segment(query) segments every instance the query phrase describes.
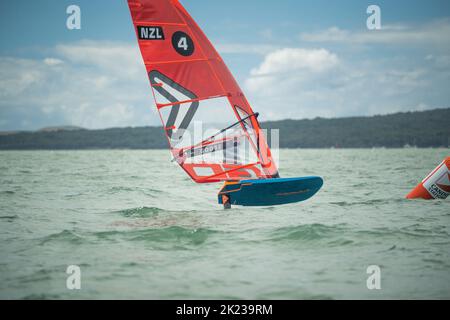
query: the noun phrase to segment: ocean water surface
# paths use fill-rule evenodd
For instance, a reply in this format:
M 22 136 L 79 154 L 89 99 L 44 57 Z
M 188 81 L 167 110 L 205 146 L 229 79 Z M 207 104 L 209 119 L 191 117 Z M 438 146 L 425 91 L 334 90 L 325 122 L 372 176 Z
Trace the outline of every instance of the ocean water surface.
M 450 153 L 450 149 L 280 150 L 280 172 L 283 177 L 318 175 L 324 177 L 324 187 L 316 196 L 306 202 L 278 207 L 240 208 L 224 211 L 216 202 L 219 185 L 196 185 L 171 161 L 167 151 L 0 151 L 0 299 L 51 299 L 378 299 L 450 298 L 450 199 L 442 201 L 409 201 L 404 199 L 406 194 Z M 68 265 L 78 265 L 81 270 L 81 290 L 69 290 L 66 286 Z M 369 276 L 366 272 L 369 265 L 379 265 L 381 272 L 381 290 L 368 290 L 366 283 Z

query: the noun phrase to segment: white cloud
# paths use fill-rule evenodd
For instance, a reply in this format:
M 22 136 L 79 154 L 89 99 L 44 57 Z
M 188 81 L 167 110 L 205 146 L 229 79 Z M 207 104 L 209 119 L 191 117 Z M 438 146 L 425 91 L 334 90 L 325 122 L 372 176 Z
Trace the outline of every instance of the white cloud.
M 311 77 L 320 75 L 322 73 L 335 67 L 339 64 L 339 60 L 337 56 L 324 49 L 312 49 L 290 48 L 285 48 L 277 50 L 266 55 L 260 66 L 251 70 L 251 76 L 246 82 L 246 86 L 252 91 L 263 91 L 267 93 L 272 93 L 271 88 L 275 88 L 281 83 L 287 86 L 293 81 L 298 81 L 298 74 L 309 74 Z
M 300 49 L 286 48 L 267 54 L 259 66 L 251 71 L 245 83 L 249 98 L 255 110 L 260 111 L 263 119 L 270 119 L 328 117 L 333 117 L 380 114 L 445 106 L 449 97 L 446 85 L 450 78 L 448 69 L 437 70 L 425 65 L 412 63 L 398 64 L 396 60 L 355 60 L 350 57 L 346 58 L 324 49 Z
M 3 102 L 8 98 L 13 98 L 17 97 L 29 87 L 35 85 L 37 85 L 44 80 L 42 73 L 35 67 L 35 62 L 27 59 L 3 57 L 0 60 L 0 96 Z M 37 62 L 37 65 L 41 63 Z
M 135 44 L 104 42 L 83 41 L 70 44 L 61 44 L 50 50 L 52 55 L 44 59 L 24 59 L 8 57 L 0 57 L 0 117 L 10 124 L 3 124 L 3 128 L 12 127 L 22 123 L 24 129 L 35 129 L 41 126 L 67 124 L 93 128 L 101 128 L 115 126 L 135 126 L 160 124 L 156 114 L 148 80 L 140 54 Z
M 63 62 L 62 60 L 54 58 L 45 58 L 44 61 L 44 63 L 50 66 L 56 66 L 62 64 Z
M 270 53 L 266 56 L 262 64 L 257 68 L 251 71 L 252 75 L 256 76 L 265 75 L 269 75 L 275 73 L 281 73 L 305 69 L 315 72 L 321 72 L 337 65 L 338 64 L 338 60 L 337 56 L 324 49 L 312 49 L 290 48 L 284 48 Z
M 382 44 L 399 46 L 400 45 L 410 45 L 417 46 L 430 45 L 438 47 L 450 47 L 450 21 L 447 19 L 435 21 L 427 24 L 417 26 L 407 25 L 384 25 L 381 30 L 372 30 L 354 31 L 344 30 L 335 26 L 328 29 L 316 32 L 304 33 L 300 33 L 300 39 L 305 42 L 322 43 L 338 43 L 360 45 Z

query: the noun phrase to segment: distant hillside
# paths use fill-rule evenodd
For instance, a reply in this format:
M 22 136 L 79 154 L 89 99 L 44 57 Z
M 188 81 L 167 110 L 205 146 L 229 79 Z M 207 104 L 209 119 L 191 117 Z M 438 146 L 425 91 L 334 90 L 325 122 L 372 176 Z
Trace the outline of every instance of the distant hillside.
M 391 115 L 329 119 L 319 118 L 308 120 L 287 120 L 261 123 L 264 129 L 280 129 L 280 148 L 370 148 L 375 147 L 398 148 L 407 145 L 421 147 L 448 147 L 450 143 L 450 108 L 419 112 L 396 113 Z M 160 127 L 118 128 L 99 130 L 89 130 L 73 127 L 58 127 L 34 132 L 11 132 L 7 134 L 0 134 L 0 150 L 25 150 L 42 149 L 46 150 L 81 149 L 161 149 L 167 147 L 167 141 Z
M 39 130 L 37 131 L 44 132 L 50 132 L 67 131 L 72 131 L 83 130 L 83 128 L 75 126 L 56 126 L 54 127 L 46 127 Z
M 392 148 L 404 147 L 406 145 L 421 147 L 448 147 L 450 143 L 450 108 L 419 112 L 411 112 L 369 117 L 357 117 L 328 119 L 318 118 L 311 120 L 288 120 L 264 123 L 263 127 L 270 129 L 275 128 L 280 128 L 280 141 L 281 147 L 290 148 L 326 148 L 330 147 L 351 148 L 383 147 Z

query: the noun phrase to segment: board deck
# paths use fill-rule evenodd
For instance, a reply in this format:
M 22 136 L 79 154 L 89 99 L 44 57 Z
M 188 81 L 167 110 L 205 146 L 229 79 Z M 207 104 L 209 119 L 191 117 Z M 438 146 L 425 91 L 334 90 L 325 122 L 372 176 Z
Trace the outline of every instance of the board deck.
M 222 195 L 228 195 L 230 198 L 231 205 L 252 206 L 264 206 L 279 205 L 298 202 L 307 200 L 320 190 L 323 184 L 322 178 L 314 176 L 309 177 L 282 178 L 251 180 L 244 180 L 236 182 L 229 182 L 221 189 L 218 195 L 219 204 L 223 204 L 222 199 Z

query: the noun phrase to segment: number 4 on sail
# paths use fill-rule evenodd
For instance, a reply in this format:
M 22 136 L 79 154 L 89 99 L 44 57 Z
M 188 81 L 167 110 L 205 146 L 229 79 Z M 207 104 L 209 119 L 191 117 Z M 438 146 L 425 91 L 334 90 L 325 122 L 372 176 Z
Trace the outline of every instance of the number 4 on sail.
M 144 64 L 150 80 L 150 86 L 169 146 L 173 158 L 188 175 L 197 183 L 209 183 L 226 182 L 218 194 L 218 202 L 228 209 L 232 205 L 255 206 L 264 206 L 286 204 L 305 200 L 313 196 L 321 187 L 324 181 L 319 177 L 308 177 L 280 179 L 277 167 L 258 121 L 258 114 L 253 111 L 242 91 L 218 53 L 202 31 L 178 0 L 127 0 L 130 10 Z

